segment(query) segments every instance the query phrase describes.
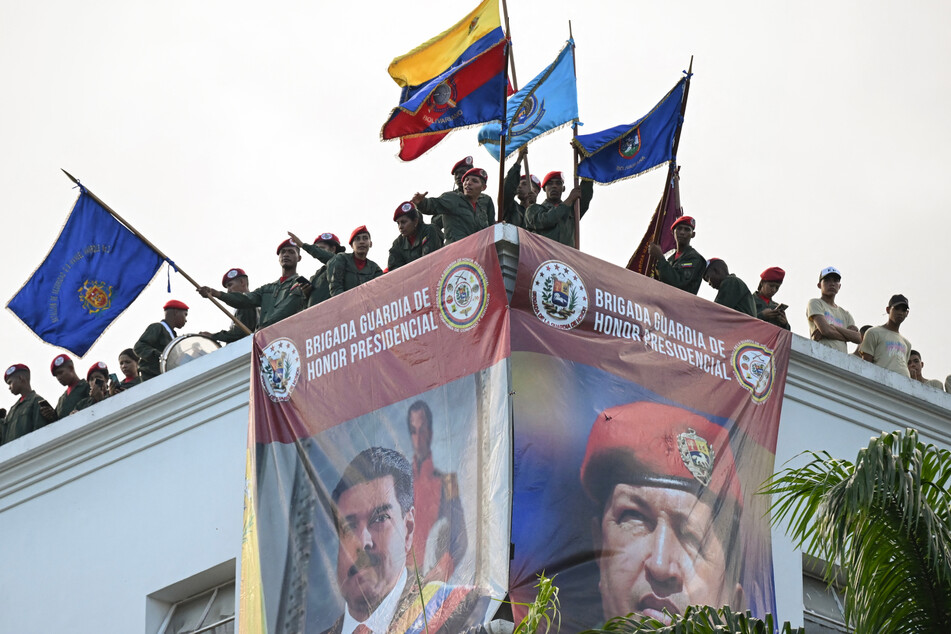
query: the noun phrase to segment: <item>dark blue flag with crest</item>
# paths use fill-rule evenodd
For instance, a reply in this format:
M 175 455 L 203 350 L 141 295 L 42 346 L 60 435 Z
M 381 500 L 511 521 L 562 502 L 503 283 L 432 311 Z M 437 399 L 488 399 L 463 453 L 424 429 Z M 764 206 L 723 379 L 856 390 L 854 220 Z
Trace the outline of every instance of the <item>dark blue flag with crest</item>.
M 34 273 L 6 306 L 41 339 L 82 357 L 105 330 L 136 298 L 149 283 L 163 262 L 162 258 L 99 204 L 81 186 L 81 193 L 58 239 L 47 256 Z
M 688 79 L 684 78 L 645 116 L 631 124 L 624 124 L 596 133 L 578 136 L 572 141 L 582 156 L 577 169 L 579 177 L 605 184 L 636 176 L 668 162 L 674 158 L 674 141 L 678 127 L 682 122 L 681 108 Z

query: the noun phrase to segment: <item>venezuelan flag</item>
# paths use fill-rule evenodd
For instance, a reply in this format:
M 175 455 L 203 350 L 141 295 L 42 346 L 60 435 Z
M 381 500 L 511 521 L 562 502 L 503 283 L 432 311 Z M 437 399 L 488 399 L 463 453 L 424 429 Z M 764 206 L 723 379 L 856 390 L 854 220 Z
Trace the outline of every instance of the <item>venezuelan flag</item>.
M 459 22 L 447 30 L 404 55 L 396 57 L 389 65 L 388 72 L 397 84 L 403 87 L 409 87 L 422 85 L 453 67 L 465 62 L 486 49 L 485 42 L 479 43 L 484 37 L 489 42 L 494 43 L 502 39 L 501 24 L 498 0 L 484 0 L 474 10 Z
M 440 75 L 418 89 L 409 91 L 409 98 L 393 110 L 381 133 L 382 139 L 387 140 L 413 135 L 441 132 L 503 117 L 504 97 L 507 91 L 504 74 L 506 42 L 503 38 L 487 50 L 458 67 Z

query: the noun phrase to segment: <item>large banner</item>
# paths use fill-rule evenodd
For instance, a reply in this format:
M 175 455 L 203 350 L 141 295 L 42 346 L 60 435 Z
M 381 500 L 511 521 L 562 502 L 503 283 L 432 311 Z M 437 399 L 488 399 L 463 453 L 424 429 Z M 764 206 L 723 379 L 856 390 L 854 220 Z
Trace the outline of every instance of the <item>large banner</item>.
M 531 602 L 538 573 L 553 577 L 561 592 L 562 632 L 575 632 L 631 611 L 662 618 L 663 609 L 680 614 L 688 604 L 727 605 L 761 614 L 775 610 L 767 500 L 754 494 L 772 471 L 791 337 L 788 332 L 521 230 L 519 264 L 511 311 L 514 412 L 514 481 L 510 580 L 512 600 Z
M 486 230 L 257 333 L 254 337 L 247 490 L 241 583 L 240 631 L 251 633 L 351 632 L 362 622 L 374 632 L 457 634 L 493 615 L 508 587 L 510 483 L 509 325 L 506 294 L 491 230 Z

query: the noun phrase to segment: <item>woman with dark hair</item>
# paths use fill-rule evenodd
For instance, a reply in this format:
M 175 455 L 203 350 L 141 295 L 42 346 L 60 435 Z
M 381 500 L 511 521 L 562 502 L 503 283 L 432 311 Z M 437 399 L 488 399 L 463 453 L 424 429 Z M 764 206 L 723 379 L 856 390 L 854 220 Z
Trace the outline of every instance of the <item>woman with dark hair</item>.
M 117 384 L 112 384 L 112 392 L 117 393 L 139 384 L 140 380 L 138 373 L 138 357 L 132 348 L 127 348 L 120 353 L 118 357 L 120 370 L 124 376 L 123 380 Z
M 438 249 L 443 246 L 443 237 L 437 228 L 424 222 L 421 215 L 414 204 L 410 202 L 404 202 L 396 209 L 393 220 L 397 223 L 400 236 L 395 239 L 389 253 L 388 270 L 392 271 L 404 265 Z

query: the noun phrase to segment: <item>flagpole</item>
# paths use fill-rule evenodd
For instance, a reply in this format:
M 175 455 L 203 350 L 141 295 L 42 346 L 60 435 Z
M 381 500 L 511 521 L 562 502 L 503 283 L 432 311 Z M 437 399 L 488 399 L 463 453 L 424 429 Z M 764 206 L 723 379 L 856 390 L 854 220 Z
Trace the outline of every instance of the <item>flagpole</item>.
M 504 215 L 504 169 L 507 129 L 507 103 L 508 70 L 511 47 L 510 39 L 506 44 L 506 52 L 505 75 L 503 83 L 502 100 L 502 106 L 503 118 L 501 127 L 498 186 L 498 205 L 497 209 L 496 222 L 502 222 Z
M 574 222 L 574 247 L 580 250 L 580 199 L 576 199 L 573 206 Z M 579 152 L 576 144 L 573 143 L 574 153 L 573 151 L 574 165 L 573 187 L 579 187 L 578 167 L 579 163 Z M 577 78 L 575 48 L 571 23 L 569 19 L 569 36 L 572 48 L 572 58 L 575 81 L 577 84 Z M 573 134 L 573 139 L 577 140 L 577 121 L 572 124 Z
M 682 102 L 680 115 L 681 119 L 680 123 L 677 128 L 674 139 L 672 151 L 673 160 L 676 161 L 677 153 L 679 145 L 689 92 L 692 71 L 693 55 L 691 55 L 690 63 L 689 63 Z
M 675 177 L 677 168 L 677 154 L 686 110 L 687 100 L 689 93 L 690 81 L 692 74 L 693 55 L 691 55 L 690 62 L 688 66 L 687 74 L 682 101 L 680 115 L 680 122 L 675 133 L 672 149 L 672 159 L 669 164 L 667 177 L 661 201 L 661 212 L 657 217 L 653 231 L 654 241 L 655 243 L 659 241 L 660 226 L 666 210 L 670 191 L 672 188 L 672 179 Z M 652 271 L 655 264 L 653 260 L 652 256 L 648 255 L 647 271 Z
M 197 289 L 201 286 L 184 271 L 176 265 L 156 246 L 90 190 L 84 186 L 66 170 L 61 168 L 61 171 L 73 182 L 84 190 L 90 197 L 119 222 L 128 229 L 164 260 L 176 268 L 181 275 Z M 213 298 L 207 298 L 232 320 L 238 327 L 248 335 L 252 334 L 248 328 L 230 312 Z
M 519 88 L 516 71 L 516 66 L 514 58 L 514 52 L 509 46 L 509 59 L 513 91 L 518 92 Z M 506 36 L 511 38 L 509 19 L 506 0 L 502 0 L 503 15 L 504 19 Z M 523 156 L 523 161 L 526 177 L 530 177 L 530 171 L 527 156 L 527 154 Z M 501 162 L 504 158 L 504 154 L 499 157 Z

